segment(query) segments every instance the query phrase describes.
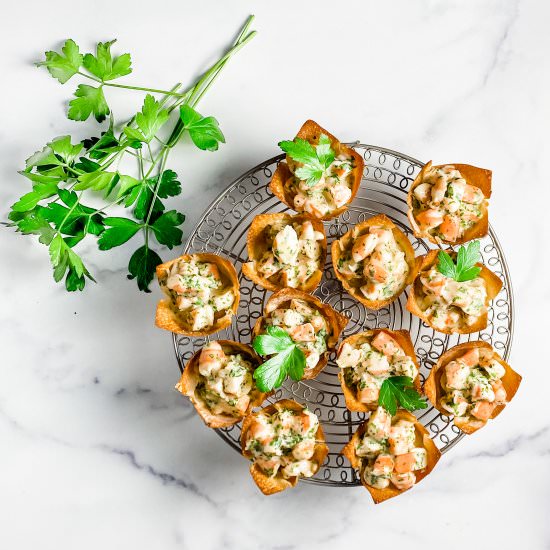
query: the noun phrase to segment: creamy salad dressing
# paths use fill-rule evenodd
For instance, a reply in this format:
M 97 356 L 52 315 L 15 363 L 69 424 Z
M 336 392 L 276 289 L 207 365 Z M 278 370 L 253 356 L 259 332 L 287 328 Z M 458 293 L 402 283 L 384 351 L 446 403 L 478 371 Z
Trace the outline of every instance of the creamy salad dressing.
M 339 242 L 340 247 L 344 253 L 338 262 L 337 268 L 339 272 L 348 277 L 367 281 L 360 288 L 363 295 L 370 300 L 384 300 L 391 297 L 402 288 L 409 272 L 409 267 L 406 260 L 404 251 L 400 248 L 391 229 L 373 226 L 369 228 L 369 232 L 356 237 L 351 250 L 343 250 L 343 244 Z
M 325 237 L 320 231 L 315 231 L 310 221 L 289 223 L 282 221 L 266 227 L 265 236 L 268 248 L 258 264 L 258 271 L 268 278 L 273 278 L 286 287 L 295 288 L 304 285 L 311 276 L 318 270 L 324 268 L 319 264 L 322 253 L 321 244 Z
M 454 242 L 463 236 L 465 232 L 483 217 L 483 210 L 487 203 L 483 193 L 479 188 L 468 184 L 459 171 L 452 164 L 440 167 L 432 167 L 425 172 L 423 180 L 413 191 L 413 212 L 421 231 L 448 242 Z
M 506 403 L 507 393 L 501 380 L 505 374 L 505 368 L 496 358 L 492 349 L 475 347 L 471 349 L 461 356 L 445 365 L 444 374 L 441 378 L 441 384 L 445 394 L 440 400 L 441 407 L 450 413 L 466 421 L 475 423 L 479 421 L 484 422 L 490 418 L 495 408 Z
M 401 491 L 413 486 L 416 481 L 415 472 L 427 468 L 427 452 L 424 447 L 416 446 L 416 436 L 414 423 L 406 420 L 393 418 L 383 407 L 378 407 L 370 416 L 364 436 L 359 441 L 356 447 L 356 455 L 362 458 L 362 470 L 361 474 L 366 484 L 378 489 L 387 488 L 390 484 Z
M 254 368 L 251 362 L 239 354 L 226 354 L 218 342 L 213 341 L 206 344 L 200 353 L 198 366 L 199 374 L 199 380 L 196 390 L 197 394 L 213 414 L 222 414 L 232 416 L 242 416 L 246 411 L 250 402 L 250 392 L 255 388 L 252 375 Z
M 418 374 L 418 370 L 412 359 L 406 354 L 402 348 L 388 333 L 381 331 L 367 341 L 353 345 L 347 342 L 342 345 L 336 362 L 343 372 L 345 383 L 351 388 L 355 389 L 357 398 L 361 403 L 370 404 L 377 404 L 378 398 L 383 381 L 391 376 L 406 376 L 415 379 Z
M 433 266 L 430 270 L 420 275 L 421 289 L 419 300 L 419 305 L 435 328 L 459 328 L 465 325 L 470 326 L 474 324 L 480 316 L 487 312 L 487 293 L 486 284 L 483 278 L 479 276 L 469 281 L 458 282 L 451 278 L 447 277 L 438 271 L 437 267 Z
M 353 171 L 355 167 L 355 159 L 351 156 L 340 153 L 324 172 L 320 180 L 315 185 L 310 185 L 304 180 L 300 180 L 294 175 L 285 183 L 291 191 L 296 193 L 294 199 L 294 208 L 298 211 L 303 211 L 311 214 L 316 217 L 321 217 L 345 205 L 351 198 L 354 178 Z M 291 160 L 287 163 L 292 173 L 302 165 Z
M 329 334 L 327 324 L 322 314 L 316 309 L 309 306 L 304 300 L 292 299 L 289 303 L 287 307 L 278 308 L 265 317 L 265 324 L 279 327 L 286 331 L 299 348 L 303 351 L 306 357 L 306 368 L 311 369 L 315 367 L 319 361 L 322 355 L 327 349 L 327 342 Z
M 205 329 L 213 325 L 216 313 L 222 313 L 231 308 L 235 300 L 235 293 L 229 285 L 224 285 L 216 264 L 205 262 L 200 262 L 193 258 L 189 260 L 179 260 L 174 263 L 167 274 L 166 278 L 159 280 L 160 287 L 171 300 L 183 321 L 188 325 L 190 329 L 196 331 Z
M 319 466 L 312 458 L 315 451 L 316 435 L 319 424 L 319 420 L 315 414 L 306 409 L 300 412 L 289 409 L 284 409 L 269 415 L 262 411 L 256 415 L 246 435 L 245 449 L 251 453 L 253 462 L 268 476 L 273 477 L 279 474 L 286 478 L 298 476 L 310 477 L 314 475 Z

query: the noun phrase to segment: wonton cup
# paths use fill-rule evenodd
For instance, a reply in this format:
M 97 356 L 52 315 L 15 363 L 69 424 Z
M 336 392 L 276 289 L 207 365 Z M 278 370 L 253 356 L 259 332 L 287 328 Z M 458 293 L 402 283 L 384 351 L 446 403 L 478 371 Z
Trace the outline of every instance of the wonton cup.
M 474 239 L 487 235 L 488 229 L 488 208 L 486 204 L 481 205 L 482 213 L 482 217 L 468 229 L 464 233 L 461 237 L 451 242 L 432 235 L 427 231 L 422 231 L 415 217 L 415 210 L 413 206 L 413 192 L 415 188 L 423 182 L 424 175 L 432 166 L 432 162 L 428 161 L 421 170 L 411 185 L 407 196 L 408 212 L 408 217 L 415 236 L 426 239 L 435 244 L 462 244 Z M 461 174 L 467 183 L 480 189 L 486 199 L 490 199 L 491 191 L 492 174 L 491 170 L 480 168 L 465 164 L 449 163 L 451 164 L 439 165 L 433 166 L 434 168 L 440 168 L 444 166 L 454 166 Z
M 265 232 L 268 227 L 279 221 L 284 221 L 289 226 L 294 222 L 302 224 L 306 221 L 310 221 L 314 230 L 320 232 L 325 236 L 321 243 L 321 255 L 318 261 L 320 266 L 303 285 L 296 288 L 305 292 L 313 292 L 320 282 L 325 265 L 327 250 L 327 242 L 323 222 L 306 214 L 291 215 L 286 213 L 270 213 L 259 215 L 254 218 L 250 227 L 247 238 L 247 243 L 249 262 L 245 263 L 242 268 L 243 274 L 254 282 L 267 290 L 276 291 L 287 287 L 280 281 L 278 273 L 268 278 L 256 269 L 256 265 L 266 251 L 271 251 L 265 239 Z
M 335 275 L 341 281 L 343 286 L 350 295 L 358 301 L 370 309 L 377 310 L 389 304 L 398 298 L 408 285 L 412 283 L 416 275 L 417 267 L 414 250 L 409 240 L 406 236 L 389 218 L 382 214 L 379 214 L 363 222 L 359 223 L 337 240 L 332 243 L 332 261 Z M 353 277 L 341 273 L 338 269 L 338 262 L 344 251 L 350 251 L 358 237 L 369 232 L 369 227 L 376 226 L 391 230 L 396 241 L 400 249 L 404 252 L 406 261 L 409 268 L 409 272 L 401 287 L 396 292 L 393 296 L 382 300 L 371 300 L 365 297 L 360 289 L 366 282 L 365 277 Z
M 309 141 L 313 146 L 317 145 L 321 134 L 325 134 L 330 140 L 332 149 L 335 151 L 336 155 L 343 154 L 351 156 L 355 161 L 355 167 L 353 171 L 353 181 L 351 187 L 351 196 L 349 200 L 345 205 L 330 212 L 319 218 L 323 220 L 329 220 L 338 216 L 347 209 L 353 200 L 359 188 L 364 168 L 364 161 L 360 154 L 353 149 L 341 143 L 331 134 L 312 120 L 307 120 L 302 126 L 295 137 Z M 287 162 L 281 161 L 277 167 L 269 186 L 274 195 L 291 209 L 295 210 L 294 201 L 295 193 L 289 190 L 286 183 L 293 175 L 287 163 L 292 160 L 287 155 L 286 160 Z
M 321 313 L 327 325 L 329 331 L 327 341 L 327 351 L 320 358 L 316 366 L 310 369 L 305 369 L 303 379 L 310 379 L 315 378 L 327 363 L 329 353 L 335 348 L 341 333 L 348 323 L 348 318 L 337 312 L 328 305 L 323 303 L 317 297 L 295 289 L 290 289 L 286 288 L 273 294 L 266 303 L 264 310 L 264 316 L 258 319 L 254 327 L 252 337 L 254 338 L 259 335 L 265 333 L 265 322 L 264 317 L 267 316 L 276 309 L 282 308 L 293 299 L 303 300 L 309 306 Z
M 357 445 L 364 435 L 367 428 L 368 420 L 361 424 L 348 443 L 344 447 L 341 452 L 350 462 L 352 466 L 358 473 L 360 480 L 364 487 L 368 490 L 376 504 L 399 495 L 406 491 L 397 489 L 391 484 L 387 487 L 383 489 L 375 488 L 366 483 L 363 476 L 363 462 L 364 458 L 357 456 L 356 451 Z M 427 453 L 427 464 L 426 469 L 415 471 L 416 480 L 415 486 L 424 478 L 431 473 L 441 456 L 440 452 L 431 438 L 425 427 L 418 421 L 414 415 L 403 409 L 398 409 L 396 414 L 392 419 L 404 420 L 414 422 L 416 438 L 415 445 L 426 449 Z
M 494 358 L 505 368 L 505 374 L 501 379 L 503 385 L 507 394 L 507 403 L 511 401 L 518 389 L 522 379 L 521 375 L 514 371 L 495 351 L 489 343 L 482 341 L 473 341 L 460 344 L 451 348 L 441 355 L 437 362 L 433 367 L 429 375 L 424 384 L 424 390 L 427 397 L 433 406 L 443 415 L 450 416 L 450 413 L 441 407 L 440 400 L 446 393 L 442 386 L 442 378 L 445 379 L 445 366 L 452 361 L 463 355 L 469 350 L 475 348 L 482 348 L 492 350 L 494 354 Z M 477 419 L 463 419 L 459 417 L 454 417 L 454 424 L 466 434 L 471 434 L 484 426 L 488 422 Z M 496 407 L 491 415 L 490 419 L 496 418 L 504 409 L 506 405 L 504 404 Z
M 371 341 L 378 333 L 383 332 L 392 337 L 402 348 L 407 356 L 411 358 L 419 372 L 419 365 L 409 331 L 405 330 L 373 329 L 352 335 L 342 341 L 338 350 L 338 356 L 344 344 L 347 343 L 354 348 L 363 343 Z M 343 370 L 339 369 L 338 375 L 344 396 L 347 409 L 354 412 L 366 412 L 378 409 L 378 403 L 367 404 L 362 402 L 357 399 L 357 389 L 349 386 L 345 380 Z M 419 373 L 413 381 L 414 387 L 421 394 L 421 387 Z
M 190 330 L 180 317 L 179 313 L 168 297 L 158 302 L 156 313 L 155 323 L 157 327 L 180 334 L 199 337 L 213 334 L 231 325 L 232 316 L 237 313 L 240 296 L 237 274 L 233 265 L 226 259 L 211 253 L 197 253 L 193 254 L 185 254 L 177 258 L 156 266 L 156 274 L 159 281 L 166 276 L 174 263 L 181 260 L 186 261 L 196 260 L 202 262 L 215 264 L 219 271 L 224 286 L 233 291 L 235 298 L 231 308 L 222 312 L 215 313 L 213 326 L 197 331 Z
M 185 366 L 183 372 L 179 381 L 175 387 L 181 393 L 189 398 L 199 415 L 208 427 L 213 428 L 223 428 L 236 424 L 256 407 L 261 405 L 261 404 L 269 394 L 263 393 L 255 386 L 250 392 L 250 402 L 246 412 L 238 416 L 234 416 L 223 414 L 216 414 L 212 413 L 202 398 L 196 393 L 196 389 L 201 379 L 199 368 L 199 360 L 202 349 L 194 354 Z M 240 354 L 256 368 L 261 364 L 262 360 L 249 346 L 237 342 L 226 340 L 217 340 L 226 355 L 233 355 Z
M 419 271 L 412 285 L 406 306 L 408 311 L 412 313 L 421 319 L 433 329 L 445 334 L 468 334 L 480 331 L 487 327 L 488 317 L 487 312 L 479 316 L 476 322 L 469 326 L 465 325 L 458 328 L 438 328 L 434 326 L 419 305 L 419 298 L 422 285 L 420 277 L 423 273 L 429 271 L 437 262 L 438 250 L 431 250 L 425 255 L 418 258 L 421 262 Z M 481 263 L 474 264 L 482 269 L 478 276 L 484 279 L 486 286 L 486 299 L 485 306 L 488 307 L 490 301 L 496 297 L 502 288 L 503 283 L 499 277 Z M 454 261 L 456 257 L 456 253 L 452 251 L 447 251 Z
M 254 462 L 250 467 L 250 472 L 254 481 L 263 494 L 268 495 L 274 494 L 295 486 L 298 481 L 300 476 L 295 476 L 285 479 L 279 471 L 274 477 L 267 476 Z M 280 410 L 289 409 L 301 413 L 306 407 L 293 400 L 284 399 L 265 407 L 258 412 L 249 414 L 243 421 L 241 436 L 241 447 L 243 456 L 252 460 L 252 454 L 246 450 L 246 437 L 249 429 L 255 417 L 262 412 L 271 415 Z M 310 460 L 316 463 L 317 467 L 316 472 L 321 467 L 328 454 L 329 449 L 325 442 L 325 438 L 320 422 L 315 437 L 316 441 L 313 455 Z

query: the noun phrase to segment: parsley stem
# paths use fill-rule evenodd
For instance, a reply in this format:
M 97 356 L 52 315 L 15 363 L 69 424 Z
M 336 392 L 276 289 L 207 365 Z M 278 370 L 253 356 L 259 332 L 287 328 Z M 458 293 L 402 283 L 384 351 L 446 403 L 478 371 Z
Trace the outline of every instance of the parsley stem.
M 92 80 L 105 86 L 119 88 L 156 93 L 163 94 L 169 96 L 183 97 L 186 93 L 179 93 L 174 90 L 167 90 L 152 88 L 138 86 L 126 85 L 118 84 L 104 81 L 91 75 L 85 73 L 81 71 L 77 71 L 77 74 Z

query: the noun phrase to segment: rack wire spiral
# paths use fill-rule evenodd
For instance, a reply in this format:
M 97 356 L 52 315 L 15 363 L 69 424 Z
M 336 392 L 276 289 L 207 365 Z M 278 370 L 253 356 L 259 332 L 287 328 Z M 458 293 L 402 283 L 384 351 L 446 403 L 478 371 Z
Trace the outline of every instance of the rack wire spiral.
M 332 272 L 330 244 L 357 223 L 379 213 L 385 214 L 409 237 L 418 256 L 435 247 L 413 235 L 408 223 L 406 198 L 409 187 L 423 165 L 420 161 L 390 149 L 357 143 L 349 144 L 363 155 L 365 167 L 360 189 L 349 209 L 338 218 L 325 223 L 328 243 L 328 255 L 322 281 L 315 294 L 325 302 L 349 317 L 350 321 L 344 332 L 343 337 L 371 328 L 409 329 L 421 367 L 420 374 L 422 383 L 440 355 L 448 348 L 462 342 L 481 339 L 490 343 L 505 360 L 509 356 L 513 333 L 513 298 L 510 278 L 504 255 L 492 227 L 487 237 L 481 240 L 482 261 L 503 280 L 503 288 L 489 308 L 487 328 L 479 333 L 467 335 L 445 335 L 435 331 L 406 310 L 407 290 L 397 301 L 377 311 L 370 310 L 356 301 L 343 290 Z M 290 211 L 269 191 L 268 184 L 278 164 L 285 156 L 279 155 L 263 162 L 234 181 L 208 208 L 188 240 L 184 253 L 208 251 L 222 255 L 232 260 L 239 276 L 241 299 L 238 312 L 229 328 L 215 335 L 215 339 L 227 339 L 250 344 L 253 324 L 262 315 L 264 304 L 271 293 L 254 284 L 242 275 L 241 266 L 247 261 L 246 236 L 253 218 L 261 213 Z M 352 413 L 346 409 L 337 374 L 338 370 L 333 352 L 326 367 L 316 379 L 297 382 L 288 379 L 268 401 L 273 402 L 282 398 L 290 398 L 306 405 L 320 418 L 330 450 L 328 457 L 316 476 L 302 481 L 334 486 L 354 486 L 360 484 L 355 472 L 339 452 L 365 417 L 365 413 Z M 449 417 L 430 407 L 415 413 L 444 454 L 464 436 Z M 174 334 L 172 340 L 181 372 L 191 356 L 205 344 L 206 339 L 196 339 Z M 239 453 L 241 425 L 236 425 L 216 432 Z

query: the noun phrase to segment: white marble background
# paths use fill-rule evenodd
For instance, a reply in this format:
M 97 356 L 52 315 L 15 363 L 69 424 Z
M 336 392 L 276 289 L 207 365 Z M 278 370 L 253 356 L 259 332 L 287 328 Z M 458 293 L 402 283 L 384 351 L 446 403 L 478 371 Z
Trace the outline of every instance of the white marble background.
M 469 162 L 495 170 L 491 220 L 505 248 L 512 275 L 516 301 L 516 333 L 511 362 L 525 377 L 516 399 L 496 421 L 446 454 L 432 475 L 411 492 L 375 508 L 364 489 L 331 489 L 305 484 L 283 494 L 264 499 L 251 481 L 244 460 L 203 426 L 188 403 L 173 390 L 178 374 L 169 336 L 152 326 L 157 293 L 142 295 L 125 276 L 130 247 L 108 254 L 84 249 L 97 282 L 81 294 L 68 294 L 53 282 L 44 246 L 0 227 L 0 515 L 0 547 L 7 550 L 170 549 L 332 549 L 360 545 L 381 548 L 549 548 L 550 422 L 547 408 L 549 356 L 541 347 L 548 342 L 545 309 L 550 307 L 548 243 L 550 84 L 550 4 L 544 0 L 422 0 L 325 2 L 320 0 L 263 2 L 239 1 L 29 1 L 8 2 L 3 8 L 1 31 L 0 218 L 28 183 L 16 173 L 26 157 L 52 137 L 68 133 L 86 136 L 88 126 L 64 120 L 64 105 L 75 85 L 61 86 L 30 63 L 69 36 L 88 49 L 97 41 L 118 37 L 120 50 L 133 53 L 134 72 L 126 82 L 164 87 L 189 80 L 218 55 L 250 12 L 256 13 L 259 36 L 234 59 L 202 103 L 202 110 L 218 118 L 229 142 L 214 155 L 183 147 L 170 160 L 185 186 L 178 206 L 187 213 L 186 231 L 190 231 L 203 208 L 240 172 L 277 153 L 276 141 L 293 135 L 303 120 L 312 116 L 344 140 L 356 139 L 400 150 L 423 160 Z M 138 107 L 143 96 L 108 93 L 119 115 Z

